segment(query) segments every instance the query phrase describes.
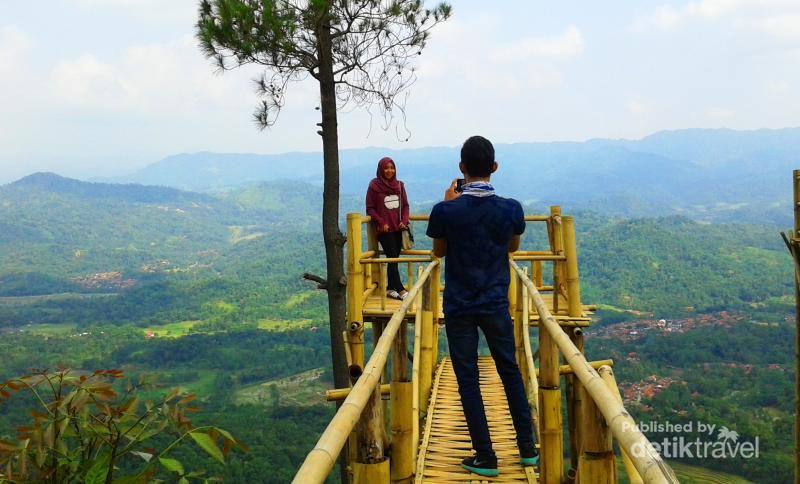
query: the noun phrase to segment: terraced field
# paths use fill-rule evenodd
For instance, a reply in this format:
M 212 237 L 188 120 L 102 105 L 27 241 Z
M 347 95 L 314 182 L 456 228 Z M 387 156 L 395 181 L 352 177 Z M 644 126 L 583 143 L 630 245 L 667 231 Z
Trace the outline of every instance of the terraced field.
M 274 404 L 277 397 L 282 404 L 297 406 L 317 405 L 325 402 L 325 392 L 329 387 L 320 379 L 324 371 L 321 367 L 280 379 L 273 380 L 242 388 L 235 393 L 234 402 L 240 404 L 258 404 L 269 405 Z

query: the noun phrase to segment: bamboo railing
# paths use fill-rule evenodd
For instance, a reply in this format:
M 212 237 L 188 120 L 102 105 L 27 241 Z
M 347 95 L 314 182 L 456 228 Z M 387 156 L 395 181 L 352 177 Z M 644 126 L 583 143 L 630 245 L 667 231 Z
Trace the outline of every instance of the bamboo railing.
M 439 260 L 434 260 L 425 269 L 398 310 L 385 326 L 369 360 L 351 390 L 313 449 L 308 455 L 292 481 L 298 484 L 322 483 L 334 467 L 336 460 L 350 435 L 358 425 L 373 428 L 384 424 L 380 410 L 380 382 L 388 358 L 407 311 L 414 300 L 422 296 L 423 287 L 431 291 L 429 278 L 439 264 Z M 353 482 L 389 482 L 389 459 L 382 455 L 379 462 L 353 463 Z M 372 410 L 367 419 L 361 418 L 367 410 Z M 419 360 L 414 362 L 415 368 L 424 358 L 423 354 Z M 416 449 L 412 449 L 407 455 L 413 455 Z
M 540 336 L 545 333 L 567 361 L 588 397 L 583 403 L 590 403 L 588 411 L 584 410 L 583 421 L 584 432 L 599 420 L 592 417 L 594 408 L 601 414 L 612 435 L 627 454 L 644 482 L 653 483 L 678 483 L 677 478 L 646 437 L 638 428 L 635 422 L 595 369 L 587 361 L 581 352 L 551 314 L 536 287 L 516 262 L 510 261 L 519 282 L 525 286 L 540 317 Z M 610 482 L 595 473 L 608 472 L 605 467 L 609 463 L 601 461 L 601 467 L 593 465 L 598 462 L 595 452 L 606 452 L 610 457 L 613 464 L 613 453 L 604 445 L 602 449 L 593 447 L 591 450 L 584 448 L 584 452 L 592 453 L 592 459 L 585 459 L 586 466 L 579 466 L 578 473 L 582 482 Z M 549 475 L 547 467 L 558 459 L 547 460 L 548 445 L 553 445 L 544 434 L 542 444 L 542 483 L 561 482 L 561 468 L 553 469 Z M 583 437 L 588 445 L 590 436 L 593 441 L 605 439 L 595 435 L 599 432 L 587 432 Z M 558 418 L 560 419 L 560 399 L 558 399 Z M 540 346 L 540 359 L 545 349 Z M 546 371 L 544 363 L 542 363 L 542 374 Z M 561 446 L 554 450 L 561 454 Z

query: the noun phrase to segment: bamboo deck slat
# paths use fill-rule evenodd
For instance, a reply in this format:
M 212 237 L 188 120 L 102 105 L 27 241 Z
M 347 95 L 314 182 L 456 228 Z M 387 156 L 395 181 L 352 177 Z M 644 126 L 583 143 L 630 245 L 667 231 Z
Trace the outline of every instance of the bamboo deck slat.
M 438 368 L 431 397 L 430 412 L 427 419 L 417 461 L 416 483 L 473 483 L 516 482 L 537 483 L 536 468 L 520 466 L 514 430 L 504 390 L 491 357 L 479 357 L 481 390 L 494 448 L 498 458 L 499 476 L 495 478 L 482 477 L 464 470 L 459 464 L 462 459 L 472 454 L 472 448 L 460 401 L 456 379 L 449 358 L 444 358 Z

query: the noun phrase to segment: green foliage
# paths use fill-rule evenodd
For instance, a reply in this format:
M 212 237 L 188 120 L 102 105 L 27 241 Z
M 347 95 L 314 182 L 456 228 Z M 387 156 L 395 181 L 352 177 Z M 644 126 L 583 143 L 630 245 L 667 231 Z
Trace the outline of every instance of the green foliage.
M 395 98 L 413 82 L 412 60 L 424 50 L 431 28 L 451 16 L 451 7 L 443 3 L 431 9 L 424 8 L 422 1 L 355 1 L 265 2 L 258 0 L 202 0 L 196 30 L 203 54 L 214 60 L 221 71 L 237 68 L 248 63 L 265 67 L 266 71 L 257 83 L 258 94 L 262 99 L 254 114 L 256 121 L 263 127 L 273 124 L 285 100 L 285 91 L 288 84 L 309 75 L 321 82 L 325 90 L 323 98 L 337 99 L 343 104 L 375 105 L 388 114 L 397 106 Z M 323 71 L 323 60 L 327 60 L 327 71 Z
M 189 405 L 195 397 L 175 389 L 155 403 L 141 401 L 139 394 L 144 387 L 144 380 L 126 382 L 120 394 L 113 381 L 124 377 L 121 370 L 100 370 L 83 374 L 64 369 L 52 373 L 42 370 L 0 384 L 0 404 L 7 402 L 15 392 L 28 391 L 39 405 L 31 412 L 33 423 L 18 428 L 15 442 L 0 441 L 0 480 L 32 482 L 120 482 L 139 483 L 150 482 L 160 474 L 157 462 L 168 472 L 177 473 L 182 483 L 189 478 L 202 478 L 204 472 L 186 473 L 182 462 L 165 456 L 189 436 L 200 448 L 221 463 L 232 447 L 242 447 L 228 432 L 212 426 L 194 427 L 187 415 L 200 410 Z M 224 443 L 224 450 L 219 449 L 217 441 Z
M 776 229 L 749 225 L 716 225 L 700 224 L 681 217 L 611 222 L 592 227 L 583 225 L 578 237 L 581 277 L 584 284 L 584 300 L 602 302 L 623 308 L 657 312 L 660 317 L 685 314 L 689 311 L 708 311 L 743 308 L 777 295 L 792 294 L 791 261 L 780 244 Z

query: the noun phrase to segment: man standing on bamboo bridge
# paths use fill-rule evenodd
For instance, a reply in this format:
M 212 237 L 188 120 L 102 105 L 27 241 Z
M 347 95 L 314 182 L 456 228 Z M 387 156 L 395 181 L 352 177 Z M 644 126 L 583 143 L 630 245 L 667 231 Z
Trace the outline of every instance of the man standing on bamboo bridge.
M 493 449 L 479 383 L 478 354 L 478 328 L 482 329 L 503 384 L 514 424 L 522 465 L 534 465 L 538 463 L 530 412 L 520 371 L 516 363 L 513 325 L 509 312 L 508 292 L 510 279 L 508 254 L 518 249 L 525 224 L 522 206 L 518 201 L 497 196 L 490 182 L 491 174 L 498 169 L 493 146 L 489 140 L 480 136 L 474 136 L 466 140 L 461 150 L 459 167 L 464 176 L 463 186 L 455 179 L 445 194 L 445 201 L 436 204 L 432 210 L 426 234 L 433 239 L 433 252 L 438 257 L 446 257 L 444 311 L 450 355 L 458 383 L 461 400 L 475 455 L 464 459 L 461 466 L 481 476 L 493 477 L 498 475 L 497 458 Z

